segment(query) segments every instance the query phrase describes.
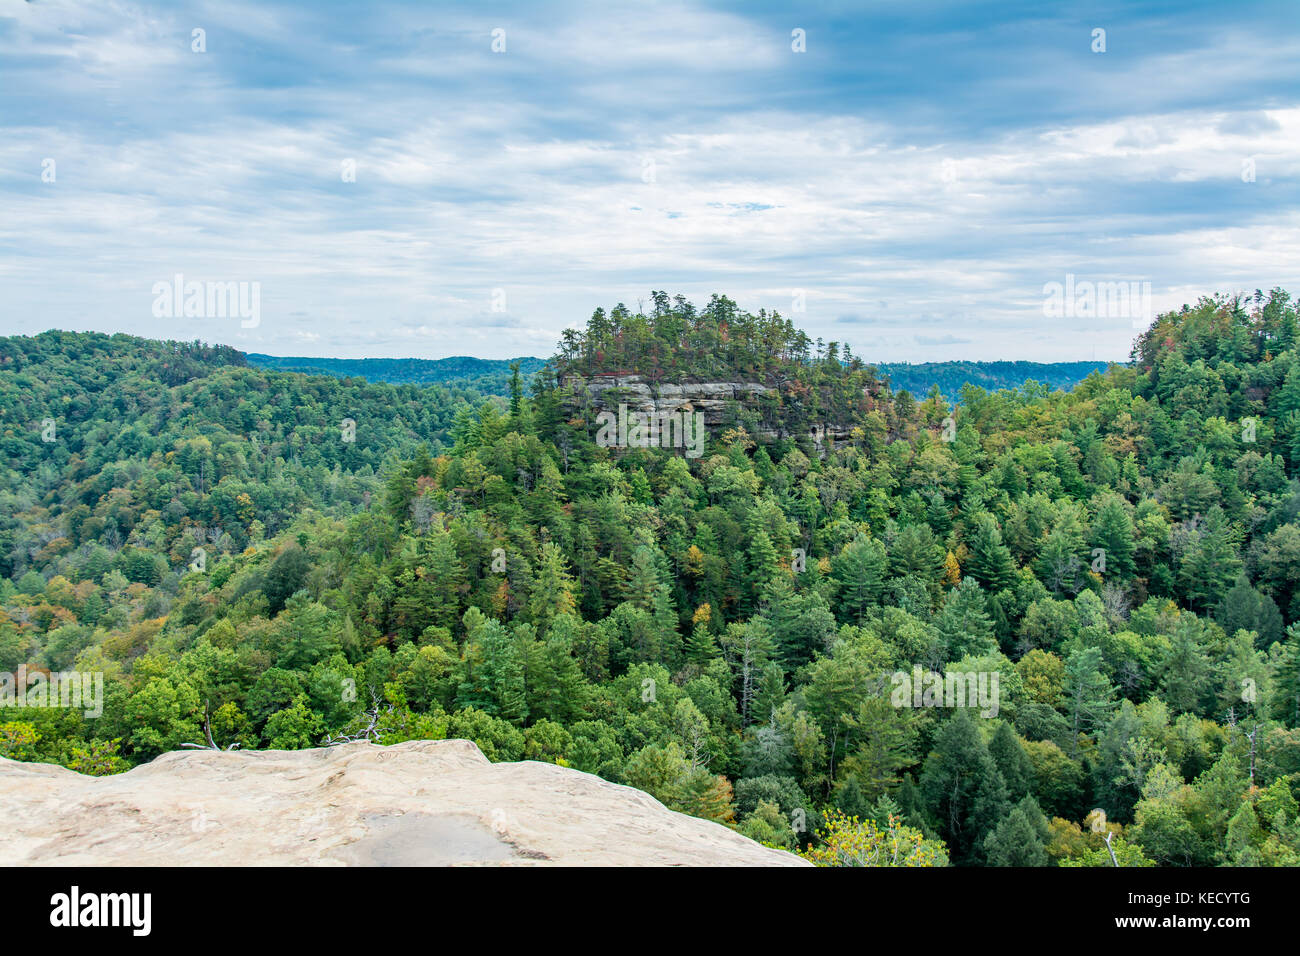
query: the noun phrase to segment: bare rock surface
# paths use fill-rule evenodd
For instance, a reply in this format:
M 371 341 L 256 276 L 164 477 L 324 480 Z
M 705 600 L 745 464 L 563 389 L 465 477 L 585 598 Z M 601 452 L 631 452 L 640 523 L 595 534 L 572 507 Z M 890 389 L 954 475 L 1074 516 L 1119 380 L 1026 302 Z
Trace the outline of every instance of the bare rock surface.
M 581 414 L 586 408 L 591 414 L 590 421 L 599 412 L 616 412 L 619 405 L 625 405 L 628 411 L 653 417 L 682 410 L 702 413 L 706 428 L 717 429 L 729 421 L 728 407 L 732 401 L 751 407 L 757 398 L 770 393 L 780 394 L 781 389 L 754 382 L 725 382 L 647 383 L 642 376 L 631 373 L 598 374 L 588 379 L 573 375 L 565 377 L 564 384 L 571 392 L 564 406 L 569 414 Z M 851 441 L 852 425 L 818 422 L 809 429 L 807 437 L 819 455 L 826 454 L 828 438 L 832 443 Z M 799 438 L 782 428 L 769 423 L 757 426 L 755 437 L 766 439 Z
M 540 762 L 490 763 L 471 741 L 411 741 L 386 748 L 365 742 L 312 750 L 240 752 L 186 751 L 170 753 L 121 775 L 91 778 L 57 766 L 0 760 L 0 818 L 9 825 L 0 847 L 0 865 L 305 865 L 430 866 L 453 865 L 653 865 L 783 866 L 808 864 L 791 854 L 766 848 L 720 825 L 671 811 L 646 793 L 574 770 Z

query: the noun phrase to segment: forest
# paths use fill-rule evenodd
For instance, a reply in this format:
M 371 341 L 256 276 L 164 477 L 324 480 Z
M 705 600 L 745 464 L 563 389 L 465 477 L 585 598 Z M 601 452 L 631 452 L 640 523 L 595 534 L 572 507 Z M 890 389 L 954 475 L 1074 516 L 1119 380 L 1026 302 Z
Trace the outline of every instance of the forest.
M 517 361 L 524 376 L 532 375 L 546 364 L 543 359 L 524 357 L 511 361 L 483 359 L 463 356 L 440 359 L 350 359 L 270 356 L 258 353 L 246 353 L 247 363 L 253 367 L 333 376 L 341 378 L 358 377 L 367 381 L 394 384 L 446 384 L 474 389 L 485 394 L 506 394 L 510 382 L 512 365 Z
M 963 385 L 972 384 L 991 391 L 1022 386 L 1027 381 L 1041 382 L 1053 390 L 1058 388 L 1069 389 L 1095 371 L 1105 372 L 1108 363 L 1092 361 L 1042 363 L 1021 361 L 1000 362 L 950 361 L 919 363 L 873 363 L 880 374 L 886 378 L 894 390 L 906 390 L 913 394 L 927 394 L 936 384 L 943 396 L 956 401 Z
M 248 352 L 245 357 L 251 367 L 339 377 L 359 377 L 368 381 L 398 384 L 445 384 L 475 389 L 485 394 L 507 395 L 513 362 L 518 362 L 523 376 L 532 376 L 546 364 L 542 359 L 524 357 L 512 361 L 457 357 L 442 359 L 345 359 L 273 356 Z M 913 394 L 927 394 L 936 384 L 942 394 L 955 399 L 964 384 L 973 383 L 990 390 L 1019 387 L 1031 380 L 1054 388 L 1071 388 L 1093 371 L 1105 371 L 1107 362 L 1062 362 L 1058 363 L 953 361 L 917 363 L 872 363 L 895 390 L 907 390 Z
M 1300 864 L 1300 349 L 1295 302 L 1280 288 L 1246 297 L 1209 296 L 1159 317 L 1134 342 L 1130 362 L 1092 370 L 1069 391 L 1032 380 L 1018 387 L 900 390 L 844 343 L 813 341 L 784 316 L 743 311 L 721 294 L 702 306 L 656 291 L 643 312 L 618 305 L 565 332 L 547 364 L 488 379 L 394 384 L 258 367 L 231 347 L 68 332 L 0 338 L 0 672 L 102 673 L 103 714 L 0 699 L 0 755 L 111 775 L 188 744 L 296 750 L 349 740 L 472 739 L 492 761 L 549 761 L 643 789 L 665 804 L 830 866 L 1292 866 Z M 697 459 L 672 448 L 602 447 L 587 381 L 618 373 L 650 384 L 738 382 L 765 386 L 751 401 L 728 401 Z M 899 674 L 996 688 L 996 707 L 963 706 L 944 693 L 899 697 Z

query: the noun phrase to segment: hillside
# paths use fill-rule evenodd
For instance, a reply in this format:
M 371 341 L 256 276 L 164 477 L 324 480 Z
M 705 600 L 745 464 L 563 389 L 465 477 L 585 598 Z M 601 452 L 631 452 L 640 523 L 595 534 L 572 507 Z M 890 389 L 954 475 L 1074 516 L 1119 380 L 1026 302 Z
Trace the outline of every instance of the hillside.
M 442 384 L 477 390 L 485 394 L 508 394 L 512 364 L 518 361 L 521 374 L 529 378 L 546 363 L 543 359 L 526 357 L 510 360 L 492 360 L 461 356 L 440 359 L 390 358 L 345 359 L 272 356 L 258 353 L 247 353 L 245 357 L 250 367 L 328 375 L 341 378 L 358 377 L 370 382 L 425 385 Z
M 1094 372 L 1104 372 L 1110 363 L 1092 361 L 1041 363 L 1022 361 L 985 362 L 950 361 L 923 363 L 873 363 L 879 374 L 886 377 L 894 391 L 907 390 L 914 395 L 923 397 L 937 386 L 942 394 L 951 401 L 957 400 L 964 385 L 977 386 L 988 391 L 1019 388 L 1028 382 L 1043 383 L 1051 390 L 1061 389 L 1069 390 Z
M 524 866 L 807 866 L 797 856 L 760 846 L 720 825 L 669 811 L 647 794 L 552 764 L 529 762 L 491 764 L 468 740 L 414 741 L 383 749 L 364 742 L 317 750 L 250 752 L 176 752 L 127 773 L 109 777 L 87 777 L 59 768 L 0 759 L 0 815 L 24 824 L 0 849 L 0 865 L 139 866 L 434 866 L 467 865 Z
M 544 359 L 526 357 L 513 360 L 489 360 L 467 357 L 436 359 L 346 359 L 273 356 L 248 352 L 244 357 L 251 367 L 345 377 L 359 377 L 368 381 L 401 384 L 444 384 L 476 389 L 485 394 L 508 395 L 511 362 L 519 361 L 521 374 L 531 379 L 546 363 Z M 917 396 L 925 396 L 936 385 L 949 400 L 955 400 L 964 384 L 972 384 L 990 391 L 1016 389 L 1031 381 L 1047 385 L 1050 390 L 1071 388 L 1094 371 L 1105 371 L 1107 362 L 1064 362 L 1060 363 L 951 361 L 923 363 L 872 363 L 877 372 L 888 379 L 893 390 L 907 390 Z
M 37 336 L 0 338 L 0 540 L 0 575 L 59 554 L 97 567 L 107 553 L 138 553 L 129 543 L 140 521 L 151 524 L 167 510 L 168 548 L 152 543 L 129 579 L 157 582 L 172 568 L 186 565 L 191 548 L 219 539 L 219 549 L 241 550 L 265 534 L 276 534 L 305 509 L 351 511 L 377 490 L 376 474 L 423 446 L 437 451 L 450 446 L 457 415 L 467 415 L 487 397 L 475 389 L 449 385 L 388 385 L 248 367 L 243 354 L 227 347 L 92 333 L 47 332 Z
M 917 865 L 1110 865 L 1100 831 L 1110 831 L 1124 865 L 1294 865 L 1300 858 L 1300 366 L 1295 304 L 1280 290 L 1246 300 L 1212 296 L 1160 317 L 1135 342 L 1131 363 L 1092 374 L 1070 391 L 961 389 L 961 404 L 896 391 L 840 343 L 815 343 L 781 316 L 745 313 L 721 296 L 702 307 L 657 296 L 650 314 L 597 310 L 525 388 L 520 374 L 500 396 L 263 370 L 204 346 L 57 333 L 0 341 L 0 609 L 0 672 L 73 671 L 102 678 L 102 696 L 85 709 L 45 706 L 40 694 L 0 712 L 0 755 L 111 776 L 207 738 L 246 750 L 311 750 L 343 734 L 393 746 L 409 740 L 471 739 L 491 762 L 543 761 L 646 791 L 670 809 L 732 827 L 749 838 L 846 862 L 845 846 L 908 846 Z M 609 424 L 620 408 L 670 414 L 699 444 L 649 440 L 637 421 Z

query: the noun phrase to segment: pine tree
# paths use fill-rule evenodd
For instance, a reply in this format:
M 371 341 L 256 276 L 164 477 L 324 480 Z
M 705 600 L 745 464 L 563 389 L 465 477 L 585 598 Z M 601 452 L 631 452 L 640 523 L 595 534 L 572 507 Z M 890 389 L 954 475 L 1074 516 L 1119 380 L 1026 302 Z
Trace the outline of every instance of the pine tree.
M 779 565 L 776 551 L 766 530 L 756 529 L 751 535 L 745 558 L 745 592 L 749 611 L 756 608 L 765 588 L 778 576 Z
M 974 578 L 988 591 L 995 593 L 1011 586 L 1015 576 L 1015 567 L 1010 551 L 1003 542 L 996 520 L 991 514 L 983 513 L 976 517 L 974 526 L 968 540 L 969 556 L 963 569 L 966 574 Z
M 837 635 L 836 621 L 820 593 L 815 590 L 802 593 L 796 592 L 788 576 L 779 576 L 772 581 L 764 593 L 762 612 L 756 619 L 767 622 L 787 669 L 792 671 L 811 660 L 815 653 L 827 651 Z
M 1114 687 L 1101 671 L 1102 653 L 1098 647 L 1080 647 L 1071 653 L 1065 664 L 1064 690 L 1072 734 L 1072 756 L 1077 756 L 1079 739 L 1082 734 L 1093 731 L 1107 719 L 1114 705 Z
M 509 384 L 509 430 L 525 434 L 532 432 L 532 425 L 527 401 L 524 397 L 522 379 L 520 371 L 520 362 L 517 360 L 510 363 L 511 378 Z
M 949 591 L 942 608 L 933 621 L 934 626 L 940 637 L 946 660 L 953 661 L 969 655 L 978 656 L 997 651 L 998 646 L 992 622 L 986 610 L 986 601 L 984 593 L 974 578 L 968 578 L 957 587 Z
M 983 855 L 985 837 L 1007 813 L 1009 805 L 1005 784 L 967 708 L 958 708 L 936 735 L 932 752 L 924 763 L 919 786 L 928 813 L 948 847 L 954 861 L 967 864 L 978 863 Z
M 717 646 L 712 634 L 710 621 L 711 617 L 710 605 L 704 604 L 699 607 L 693 616 L 692 629 L 685 643 L 685 655 L 687 660 L 694 664 L 701 665 L 717 656 Z
M 862 820 L 867 819 L 871 814 L 872 805 L 864 796 L 856 776 L 849 776 L 841 786 L 835 792 L 835 805 L 845 816 Z
M 1048 865 L 1048 855 L 1039 835 L 1023 810 L 1016 806 L 985 839 L 984 844 L 987 865 L 998 867 L 1039 867 Z
M 1133 575 L 1135 568 L 1134 524 L 1122 499 L 1116 495 L 1109 495 L 1099 509 L 1092 528 L 1092 546 L 1103 550 L 1105 559 L 1105 576 L 1126 579 Z
M 518 640 L 498 622 L 485 617 L 474 608 L 466 616 L 466 625 L 470 627 L 462 653 L 461 674 L 457 696 L 458 708 L 472 708 L 519 725 L 527 718 L 527 701 L 524 666 Z
M 442 531 L 437 531 L 430 535 L 424 544 L 420 559 L 421 578 L 426 587 L 420 590 L 421 598 L 429 603 L 428 612 L 431 623 L 451 629 L 455 627 L 462 613 L 460 603 L 469 578 L 468 571 L 458 555 L 452 535 Z
M 769 661 L 762 668 L 753 700 L 753 714 L 759 718 L 774 713 L 784 702 L 786 695 L 784 674 L 780 665 L 773 661 Z
M 1234 539 L 1234 533 L 1222 509 L 1216 504 L 1207 512 L 1204 523 L 1179 565 L 1179 579 L 1193 608 L 1202 611 L 1215 606 L 1228 591 L 1242 567 Z
M 576 613 L 573 581 L 566 571 L 564 554 L 556 544 L 548 542 L 541 546 L 538 565 L 534 574 L 529 597 L 529 611 L 532 620 L 542 633 L 546 632 L 552 620 L 558 615 Z
M 916 762 L 913 749 L 917 735 L 914 712 L 907 708 L 896 708 L 884 697 L 870 697 L 859 705 L 855 716 L 846 720 L 847 740 L 854 742 L 854 749 L 842 766 L 843 772 L 858 779 L 864 793 L 869 799 L 878 797 L 898 785 L 901 779 L 901 771 Z
M 659 626 L 672 626 L 675 622 L 670 588 L 665 584 L 654 548 L 642 545 L 633 550 L 630 574 L 626 590 L 628 602 L 638 608 L 650 613 Z
M 1050 532 L 1033 565 L 1036 576 L 1055 594 L 1075 595 L 1083 585 L 1086 566 L 1079 558 L 1081 545 L 1074 535 L 1057 527 Z
M 1224 848 L 1224 857 L 1235 866 L 1258 866 L 1262 863 L 1258 850 L 1263 841 L 1264 835 L 1251 800 L 1243 800 L 1241 805 L 1228 822 Z
M 942 493 L 936 490 L 929 497 L 926 509 L 926 521 L 929 526 L 937 535 L 946 536 L 952 526 L 952 517 L 950 507 Z
M 838 586 L 838 598 L 837 603 L 841 619 L 861 623 L 870 609 L 878 604 L 885 587 L 884 579 L 888 563 L 885 549 L 882 543 L 865 535 L 857 535 L 832 562 L 832 575 Z
M 1179 619 L 1169 640 L 1169 648 L 1160 665 L 1159 688 L 1161 698 L 1176 712 L 1199 712 L 1213 676 L 1207 650 L 1200 638 L 1200 627 L 1195 620 Z
M 1235 583 L 1216 607 L 1214 617 L 1228 635 L 1234 634 L 1239 630 L 1254 631 L 1259 648 L 1267 648 L 1282 637 L 1283 619 L 1273 599 L 1253 588 L 1244 574 L 1240 574 Z
M 528 713 L 532 719 L 547 719 L 566 725 L 581 717 L 590 690 L 574 652 L 572 635 L 581 627 L 581 623 L 575 616 L 567 614 L 556 618 L 545 641 L 535 643 L 527 649 L 525 683 L 528 700 Z
M 944 549 L 927 525 L 919 524 L 906 527 L 899 533 L 890 550 L 890 572 L 894 575 L 914 577 L 922 581 L 932 594 L 937 592 L 945 574 Z
M 1006 784 L 1009 798 L 1013 800 L 1019 800 L 1032 792 L 1034 783 L 1034 772 L 1033 767 L 1017 735 L 1008 722 L 1002 721 L 989 744 L 989 750 Z
M 1292 624 L 1287 630 L 1287 639 L 1280 649 L 1279 660 L 1275 680 L 1275 717 L 1291 727 L 1300 727 L 1300 624 Z

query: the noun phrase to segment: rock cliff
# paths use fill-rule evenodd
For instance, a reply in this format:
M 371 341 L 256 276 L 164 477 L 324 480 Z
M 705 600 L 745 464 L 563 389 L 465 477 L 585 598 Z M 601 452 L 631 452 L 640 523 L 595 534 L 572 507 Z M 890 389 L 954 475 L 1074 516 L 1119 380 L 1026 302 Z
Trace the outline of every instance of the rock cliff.
M 572 396 L 565 405 L 571 414 L 589 414 L 594 422 L 594 415 L 603 411 L 616 412 L 620 404 L 626 405 L 629 412 L 656 415 L 680 411 L 702 411 L 706 428 L 712 430 L 732 424 L 733 405 L 759 411 L 760 423 L 753 431 L 754 437 L 765 440 L 806 437 L 794 434 L 783 426 L 773 411 L 780 400 L 780 389 L 751 382 L 650 383 L 638 374 L 602 374 L 586 379 L 576 376 L 565 377 L 563 384 Z M 833 443 L 850 440 L 851 426 L 822 422 L 808 428 L 806 438 L 820 455 L 825 452 L 827 442 Z
M 490 763 L 470 741 L 411 741 L 386 748 L 365 742 L 312 750 L 244 752 L 187 751 L 170 753 L 121 775 L 90 778 L 56 766 L 0 760 L 0 818 L 11 823 L 0 847 L 0 865 L 418 865 L 781 866 L 808 865 L 796 856 L 764 847 L 720 825 L 671 811 L 646 793 L 568 768 L 538 762 Z

